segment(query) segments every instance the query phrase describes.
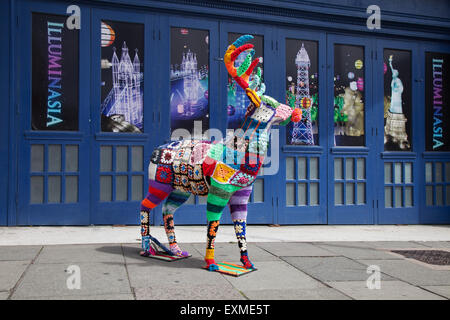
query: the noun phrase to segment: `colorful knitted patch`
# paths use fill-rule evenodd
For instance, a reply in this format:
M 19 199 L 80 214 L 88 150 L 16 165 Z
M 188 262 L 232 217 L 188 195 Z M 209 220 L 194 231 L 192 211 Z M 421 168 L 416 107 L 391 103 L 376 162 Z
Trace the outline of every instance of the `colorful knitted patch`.
M 172 183 L 174 179 L 174 175 L 172 169 L 173 168 L 169 165 L 159 164 L 157 168 L 155 180 L 162 183 L 168 184 Z
M 243 172 L 237 172 L 237 173 L 233 175 L 229 182 L 230 185 L 241 187 L 246 187 L 253 183 L 256 178 L 256 176 L 255 175 L 251 175 Z
M 162 151 L 161 149 L 157 148 L 158 149 L 154 149 L 154 150 L 151 157 L 150 161 L 155 164 L 159 164 L 160 163 L 160 159 Z
M 216 263 L 218 267 L 218 269 L 213 271 L 237 277 L 244 275 L 257 270 L 256 268 L 251 269 L 247 269 L 242 266 L 241 266 L 231 263 L 223 261 L 224 262 Z M 208 267 L 204 267 L 202 268 L 208 269 Z
M 217 163 L 212 177 L 218 182 L 221 183 L 227 183 L 230 179 L 236 172 L 237 171 L 223 163 Z

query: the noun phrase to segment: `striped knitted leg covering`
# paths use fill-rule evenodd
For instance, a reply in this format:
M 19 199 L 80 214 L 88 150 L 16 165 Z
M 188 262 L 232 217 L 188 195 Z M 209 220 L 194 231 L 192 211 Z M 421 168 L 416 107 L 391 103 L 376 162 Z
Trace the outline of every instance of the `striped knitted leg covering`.
M 246 228 L 247 206 L 248 201 L 250 195 L 252 191 L 252 186 L 250 186 L 237 191 L 232 195 L 229 204 L 232 221 L 233 221 L 236 237 L 237 238 L 241 256 L 240 260 L 246 269 L 254 268 L 254 266 L 251 262 L 248 257 L 246 237 Z
M 139 253 L 143 256 L 155 255 L 156 254 L 155 250 L 151 247 L 150 232 L 150 211 L 162 202 L 169 194 L 173 189 L 171 185 L 165 184 L 160 183 L 153 180 L 149 180 L 149 189 L 145 199 L 141 203 L 140 209 L 141 223 L 141 227 L 142 249 L 144 250 Z
M 219 269 L 214 260 L 214 246 L 216 235 L 219 225 L 221 215 L 224 208 L 227 204 L 232 194 L 239 188 L 231 185 L 223 185 L 211 180 L 211 187 L 210 187 L 207 199 L 207 218 L 208 222 L 207 245 L 205 257 L 205 261 L 209 270 L 212 271 Z
M 173 190 L 170 194 L 164 204 L 162 210 L 165 229 L 169 244 L 171 252 L 178 256 L 188 256 L 189 253 L 180 249 L 177 243 L 175 235 L 174 224 L 173 216 L 175 211 L 190 197 L 190 193 L 183 192 L 179 190 Z

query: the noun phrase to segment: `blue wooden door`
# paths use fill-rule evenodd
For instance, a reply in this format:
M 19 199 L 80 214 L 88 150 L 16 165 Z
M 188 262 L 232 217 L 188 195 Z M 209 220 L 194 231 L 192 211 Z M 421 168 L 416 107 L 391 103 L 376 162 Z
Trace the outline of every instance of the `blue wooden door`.
M 35 1 L 22 1 L 17 6 L 17 49 L 18 55 L 15 60 L 19 63 L 15 67 L 18 86 L 15 94 L 17 98 L 16 129 L 17 135 L 15 139 L 18 152 L 17 170 L 18 174 L 18 184 L 16 196 L 17 212 L 15 219 L 10 219 L 9 224 L 26 225 L 76 225 L 89 224 L 89 176 L 90 172 L 89 123 L 89 68 L 84 67 L 89 64 L 90 14 L 89 10 L 82 10 L 83 17 L 80 30 L 76 29 L 71 30 L 65 27 L 67 6 Z
M 375 190 L 375 178 L 377 174 L 372 168 L 376 168 L 376 152 L 373 95 L 373 64 L 374 54 L 373 43 L 372 39 L 335 35 L 327 35 L 327 90 L 328 128 L 328 224 L 374 224 Z

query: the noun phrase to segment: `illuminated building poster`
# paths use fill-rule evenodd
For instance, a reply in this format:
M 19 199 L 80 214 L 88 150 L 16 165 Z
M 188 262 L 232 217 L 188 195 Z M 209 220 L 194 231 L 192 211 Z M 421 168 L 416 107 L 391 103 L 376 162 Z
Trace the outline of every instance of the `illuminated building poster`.
M 31 126 L 33 130 L 78 130 L 79 86 L 79 30 L 69 30 L 66 26 L 66 16 L 37 13 L 32 13 L 32 111 Z
M 185 129 L 192 133 L 194 130 L 194 122 L 201 122 L 201 128 L 202 132 L 209 130 L 209 31 L 196 29 L 171 27 L 170 56 L 170 108 L 171 130 L 172 132 L 177 129 Z
M 314 41 L 306 41 L 294 39 L 286 39 L 286 104 L 294 108 L 302 108 L 302 120 L 296 123 L 290 122 L 287 126 L 287 139 L 286 143 L 290 145 L 318 145 L 318 44 Z
M 140 24 L 111 21 L 101 21 L 101 77 L 102 81 L 101 86 L 101 129 L 105 132 L 126 132 L 139 133 L 143 132 L 143 108 L 144 88 L 143 84 L 144 46 L 144 25 Z
M 426 124 L 425 128 L 426 132 L 426 151 L 450 151 L 450 101 L 449 97 L 450 69 L 450 54 L 430 52 L 426 52 L 425 61 L 426 65 L 425 88 L 425 111 L 426 113 L 425 118 Z

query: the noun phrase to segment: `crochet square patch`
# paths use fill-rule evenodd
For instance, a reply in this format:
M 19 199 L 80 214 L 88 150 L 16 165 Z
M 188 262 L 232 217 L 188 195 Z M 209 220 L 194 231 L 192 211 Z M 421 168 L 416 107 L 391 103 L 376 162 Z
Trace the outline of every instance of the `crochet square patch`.
M 155 180 L 159 182 L 167 184 L 172 183 L 174 176 L 171 166 L 162 164 L 159 164 L 157 168 Z
M 263 161 L 263 157 L 259 155 L 252 153 L 246 153 L 245 158 L 242 159 L 242 164 L 241 162 L 240 170 L 245 173 L 252 175 L 257 175 L 259 171 Z
M 217 181 L 220 183 L 227 183 L 232 176 L 236 173 L 236 170 L 235 170 L 228 166 L 222 163 L 218 163 L 215 169 L 212 177 Z
M 160 163 L 160 159 L 162 151 L 161 149 L 154 149 L 154 150 L 151 157 L 150 161 L 155 164 L 159 164 Z
M 247 174 L 248 173 L 241 172 L 237 172 L 231 179 L 229 183 L 232 185 L 240 187 L 244 187 L 248 186 L 253 183 L 256 178 L 256 176 Z
M 160 162 L 163 164 L 169 165 L 173 163 L 174 157 L 175 152 L 173 150 L 169 149 L 163 149 L 162 152 Z
M 199 181 L 191 181 L 191 186 L 192 192 L 193 194 L 202 196 L 203 195 L 207 195 L 208 193 L 208 187 L 205 181 L 201 180 Z
M 211 145 L 206 143 L 197 143 L 192 150 L 190 162 L 190 164 L 198 164 L 202 162 L 204 158 L 208 155 L 208 151 L 209 151 Z
M 259 108 L 257 108 L 250 118 L 255 119 L 253 120 L 260 121 L 266 123 L 270 121 L 274 115 L 275 114 L 275 110 L 272 108 L 263 103 L 262 103 Z

